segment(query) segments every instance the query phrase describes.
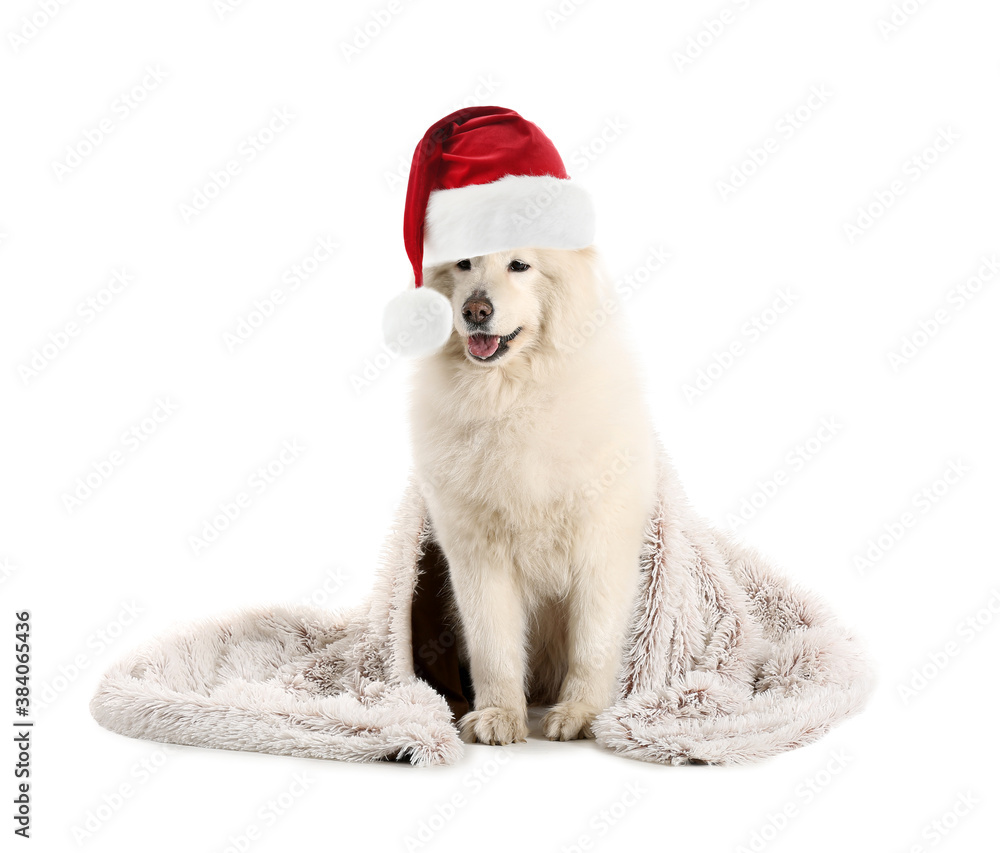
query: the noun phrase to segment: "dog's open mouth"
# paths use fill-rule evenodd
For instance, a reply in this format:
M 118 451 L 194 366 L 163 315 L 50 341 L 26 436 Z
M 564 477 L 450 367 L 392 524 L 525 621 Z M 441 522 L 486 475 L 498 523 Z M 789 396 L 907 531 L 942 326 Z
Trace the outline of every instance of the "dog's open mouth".
M 484 362 L 496 360 L 507 351 L 509 342 L 513 340 L 523 328 L 519 327 L 511 333 L 503 336 L 489 335 L 479 333 L 468 336 L 468 352 L 474 359 Z

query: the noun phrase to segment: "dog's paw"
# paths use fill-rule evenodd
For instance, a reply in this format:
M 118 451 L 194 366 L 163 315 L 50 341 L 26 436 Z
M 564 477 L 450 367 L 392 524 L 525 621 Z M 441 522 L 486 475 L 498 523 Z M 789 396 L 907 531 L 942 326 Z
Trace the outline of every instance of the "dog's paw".
M 596 708 L 582 703 L 566 702 L 554 706 L 545 716 L 542 721 L 542 729 L 547 739 L 564 741 L 585 738 L 593 738 L 592 722 L 600 711 Z
M 477 742 L 493 745 L 505 745 L 516 742 L 525 742 L 528 730 L 525 712 L 496 707 L 490 707 L 470 712 L 464 716 L 459 723 L 462 740 L 467 743 Z

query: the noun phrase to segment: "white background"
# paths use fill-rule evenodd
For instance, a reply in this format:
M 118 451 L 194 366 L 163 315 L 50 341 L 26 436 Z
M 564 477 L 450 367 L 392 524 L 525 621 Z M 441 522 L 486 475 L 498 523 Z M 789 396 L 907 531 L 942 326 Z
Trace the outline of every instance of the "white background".
M 41 1 L 14 0 L 0 16 L 0 233 L 1 557 L 4 630 L 13 633 L 13 610 L 31 608 L 36 706 L 33 846 L 46 850 L 224 849 L 238 840 L 247 849 L 504 849 L 527 837 L 531 849 L 848 850 L 983 850 L 997 811 L 995 703 L 1000 584 L 993 536 L 997 511 L 997 278 L 967 282 L 1000 249 L 997 6 L 983 0 L 909 3 L 894 33 L 879 25 L 894 12 L 885 2 L 635 3 L 493 4 L 406 0 L 393 4 L 249 1 L 221 11 L 208 0 L 155 5 L 108 0 L 66 4 L 46 23 Z M 748 499 L 759 507 L 737 531 L 829 603 L 868 640 L 881 680 L 868 710 L 814 745 L 749 768 L 668 768 L 620 759 L 588 742 L 471 748 L 455 767 L 363 766 L 154 745 L 102 731 L 86 710 L 100 672 L 126 650 L 176 623 L 252 604 L 309 600 L 335 608 L 365 595 L 409 467 L 405 364 L 392 362 L 361 390 L 351 380 L 380 355 L 382 306 L 408 282 L 401 227 L 407 162 L 424 129 L 445 113 L 470 102 L 509 106 L 540 125 L 596 200 L 599 246 L 616 277 L 635 274 L 657 247 L 672 260 L 623 303 L 659 430 L 696 507 L 721 525 Z M 189 540 L 289 440 L 305 449 L 209 548 L 196 555 Z M 232 353 L 223 339 L 326 236 L 340 248 Z M 115 450 L 122 463 L 72 512 L 63 497 Z M 241 171 L 189 222 L 182 210 L 230 159 Z M 896 181 L 904 191 L 852 241 L 844 229 Z M 77 309 L 123 269 L 133 280 L 89 321 Z M 743 353 L 697 398 L 683 392 L 735 342 Z M 121 435 L 154 413 L 159 398 L 177 409 L 132 449 Z M 251 161 L 244 152 L 277 108 L 293 117 Z M 734 193 L 719 190 L 770 137 L 778 145 Z M 22 369 L 73 320 L 79 333 L 32 375 Z M 946 318 L 903 365 L 889 360 L 940 309 Z M 390 23 L 348 59 L 343 48 L 379 10 Z M 908 511 L 911 520 L 863 572 L 856 561 Z M 59 168 L 102 122 L 111 129 L 74 169 Z M 266 803 L 298 788 L 306 788 L 273 820 Z M 90 813 L 107 817 L 85 843 L 76 840 Z M 782 315 L 762 314 L 785 289 L 794 302 Z M 449 820 L 435 817 L 456 792 L 466 798 Z M 969 791 L 978 805 L 959 818 L 952 806 Z M 132 786 L 120 809 L 105 806 L 122 783 Z M 746 331 L 755 318 L 774 320 L 755 341 Z M 429 824 L 437 828 L 425 848 L 411 842 Z M 684 49 L 701 41 L 701 55 L 679 64 Z M 782 118 L 802 106 L 798 129 Z

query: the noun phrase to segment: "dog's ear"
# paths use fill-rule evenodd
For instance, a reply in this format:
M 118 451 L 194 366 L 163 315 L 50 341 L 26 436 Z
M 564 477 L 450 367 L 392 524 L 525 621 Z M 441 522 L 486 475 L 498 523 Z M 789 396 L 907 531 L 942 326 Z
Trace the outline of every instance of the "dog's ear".
M 613 277 L 602 256 L 595 245 L 591 245 L 582 249 L 573 251 L 580 269 L 586 271 L 590 279 L 595 285 L 599 294 L 603 293 L 613 283 Z
M 450 299 L 453 295 L 455 283 L 454 275 L 455 263 L 448 263 L 424 268 L 424 278 L 425 286 L 429 286 L 442 293 Z
M 600 276 L 602 264 L 600 255 L 594 245 L 580 249 L 556 250 L 548 250 L 545 264 L 543 270 L 549 278 L 553 279 L 558 286 L 578 289 L 581 285 L 581 280 L 597 280 Z

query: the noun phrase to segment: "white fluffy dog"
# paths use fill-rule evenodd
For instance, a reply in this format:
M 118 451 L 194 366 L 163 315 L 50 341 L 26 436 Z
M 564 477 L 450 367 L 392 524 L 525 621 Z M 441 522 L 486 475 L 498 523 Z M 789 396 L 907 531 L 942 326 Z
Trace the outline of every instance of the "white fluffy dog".
M 527 737 L 527 701 L 555 703 L 541 723 L 547 738 L 565 740 L 590 736 L 593 717 L 612 703 L 626 629 L 637 586 L 640 549 L 654 499 L 654 435 L 628 349 L 607 302 L 614 294 L 595 250 L 521 249 L 475 257 L 426 269 L 426 285 L 443 293 L 452 305 L 454 331 L 444 348 L 417 364 L 411 416 L 416 470 L 423 485 L 435 536 L 446 557 L 461 624 L 461 649 L 470 666 L 476 707 L 459 722 L 464 739 L 505 745 Z

